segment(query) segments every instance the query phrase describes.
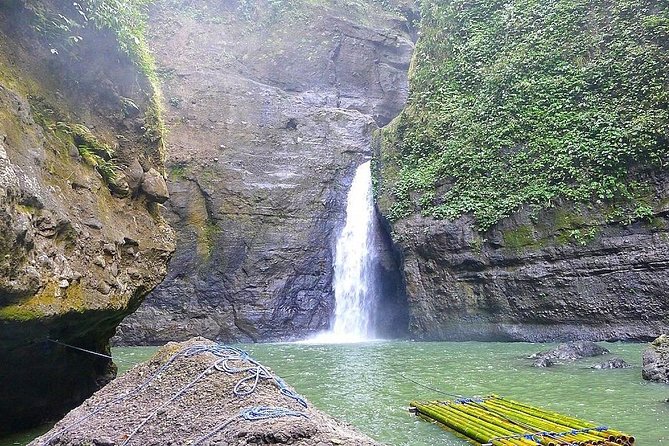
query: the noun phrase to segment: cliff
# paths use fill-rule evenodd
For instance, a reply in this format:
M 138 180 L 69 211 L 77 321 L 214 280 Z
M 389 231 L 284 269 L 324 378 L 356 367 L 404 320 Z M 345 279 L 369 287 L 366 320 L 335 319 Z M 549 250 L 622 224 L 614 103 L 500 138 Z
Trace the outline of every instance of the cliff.
M 496 339 L 542 341 L 562 339 L 650 339 L 669 329 L 669 305 L 665 291 L 669 279 L 668 194 L 667 159 L 669 135 L 666 64 L 669 60 L 669 11 L 665 3 L 654 1 L 577 2 L 572 0 L 538 4 L 516 1 L 500 4 L 459 0 L 446 3 L 429 1 L 422 4 L 421 38 L 418 42 L 410 79 L 411 92 L 406 109 L 386 130 L 377 157 L 378 200 L 382 213 L 391 221 L 394 241 L 402 252 L 412 335 L 424 339 Z
M 158 2 L 151 14 L 149 41 L 157 59 L 165 90 L 171 223 L 178 230 L 178 245 L 166 279 L 119 330 L 119 342 L 141 344 L 185 339 L 196 334 L 223 341 L 250 341 L 297 338 L 327 328 L 334 306 L 332 291 L 332 251 L 345 211 L 347 193 L 356 167 L 371 157 L 375 131 L 401 111 L 407 96 L 407 72 L 413 48 L 413 10 L 396 2 L 310 2 L 294 0 L 277 2 L 187 1 Z M 377 324 L 389 335 L 406 329 L 406 311 L 397 264 L 386 233 L 377 234 L 380 255 L 375 266 L 385 290 Z
M 75 3 L 54 1 L 25 2 L 16 0 L 0 4 L 0 411 L 0 430 L 14 430 L 60 414 L 81 402 L 115 375 L 115 368 L 109 359 L 83 354 L 62 344 L 69 344 L 103 353 L 109 353 L 109 340 L 119 322 L 139 305 L 140 301 L 163 278 L 173 246 L 173 234 L 161 217 L 156 201 L 166 198 L 160 191 L 160 178 L 146 182 L 141 166 L 134 182 L 130 166 L 142 162 L 147 169 L 162 170 L 159 110 L 155 108 L 155 91 L 148 74 L 138 65 L 139 55 L 122 40 L 122 34 L 104 26 L 105 12 Z M 128 24 L 120 14 L 117 23 Z

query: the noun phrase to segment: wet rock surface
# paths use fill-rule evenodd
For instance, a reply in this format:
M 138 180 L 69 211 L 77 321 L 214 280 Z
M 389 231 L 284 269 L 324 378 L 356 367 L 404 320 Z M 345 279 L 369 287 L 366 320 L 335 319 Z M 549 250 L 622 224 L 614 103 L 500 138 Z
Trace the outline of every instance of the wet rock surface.
M 643 353 L 643 362 L 642 375 L 644 379 L 657 382 L 665 383 L 669 383 L 669 336 L 665 334 L 655 339 Z
M 585 341 L 576 341 L 574 342 L 564 343 L 551 350 L 534 354 L 530 356 L 530 359 L 534 359 L 544 357 L 549 357 L 564 361 L 573 361 L 579 359 L 598 356 L 610 353 L 608 349 L 604 348 L 593 342 Z
M 64 345 L 69 344 L 103 353 L 109 352 L 109 340 L 118 324 L 164 276 L 173 245 L 173 232 L 142 195 L 134 198 L 115 196 L 112 182 L 106 182 L 95 168 L 84 161 L 74 141 L 83 131 L 114 149 L 119 173 L 133 156 L 145 155 L 159 159 L 157 144 L 144 139 L 144 130 L 126 125 L 121 109 L 121 97 L 131 98 L 143 112 L 148 109 L 147 81 L 128 58 L 119 53 L 118 44 L 110 35 L 87 29 L 79 31 L 85 38 L 76 48 L 76 58 L 63 49 L 57 56 L 31 26 L 32 14 L 21 1 L 0 4 L 0 421 L 0 432 L 22 428 L 60 415 L 75 406 L 114 376 L 115 368 L 106 358 L 87 355 Z M 57 9 L 65 17 L 73 13 L 65 3 L 37 2 L 32 4 Z
M 545 368 L 555 366 L 556 362 L 554 358 L 546 357 L 541 357 L 537 359 L 533 362 L 532 366 L 538 368 Z
M 605 362 L 595 364 L 590 367 L 593 369 L 617 369 L 630 368 L 631 366 L 625 361 L 621 358 L 616 357 L 612 358 Z
M 535 215 L 525 208 L 483 234 L 477 231 L 471 218 L 464 217 L 455 221 L 440 221 L 419 216 L 408 217 L 393 224 L 393 237 L 404 258 L 403 270 L 410 312 L 410 331 L 413 338 L 429 340 L 506 340 L 538 342 L 577 340 L 650 340 L 669 329 L 669 302 L 666 298 L 666 290 L 669 286 L 669 221 L 666 208 L 657 207 L 652 219 L 633 222 L 607 222 L 602 209 L 559 202 L 555 208 Z M 669 177 L 655 179 L 657 202 L 669 195 Z
M 375 131 L 401 110 L 407 97 L 407 73 L 413 48 L 414 30 L 404 14 L 384 9 L 375 1 L 349 6 L 295 1 L 294 10 L 276 10 L 266 4 L 247 11 L 239 1 L 173 2 L 159 4 L 151 13 L 150 42 L 165 78 L 168 136 L 168 175 L 170 222 L 178 233 L 178 245 L 166 279 L 120 328 L 118 342 L 128 344 L 160 343 L 199 334 L 215 339 L 253 341 L 302 337 L 326 328 L 335 306 L 332 291 L 332 251 L 345 214 L 346 196 L 356 168 L 371 157 Z M 406 331 L 406 307 L 397 258 L 386 233 L 376 234 L 379 254 L 375 265 L 383 298 L 376 320 L 384 336 Z
M 535 359 L 533 367 L 549 367 L 562 362 L 569 362 L 588 357 L 600 356 L 605 354 L 610 353 L 608 349 L 604 348 L 593 342 L 587 341 L 577 341 L 561 344 L 552 350 L 536 353 L 530 356 L 529 359 Z
M 30 446 L 53 445 L 80 446 L 94 444 L 98 445 L 195 444 L 205 445 L 286 444 L 322 446 L 346 445 L 351 446 L 373 446 L 379 444 L 316 409 L 306 401 L 302 404 L 298 395 L 270 370 L 258 368 L 258 364 L 239 353 L 201 338 L 182 343 L 170 343 L 159 350 L 151 360 L 137 366 L 99 391 L 78 408 L 72 411 L 49 432 L 32 442 Z M 262 375 L 256 387 L 252 385 L 259 370 Z

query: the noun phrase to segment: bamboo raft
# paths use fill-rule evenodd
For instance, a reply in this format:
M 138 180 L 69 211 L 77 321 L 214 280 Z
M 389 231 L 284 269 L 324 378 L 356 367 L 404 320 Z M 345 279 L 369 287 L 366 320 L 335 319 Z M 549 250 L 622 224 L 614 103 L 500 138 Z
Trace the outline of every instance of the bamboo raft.
M 523 446 L 601 445 L 608 446 L 633 445 L 636 440 L 633 436 L 585 421 L 531 406 L 494 395 L 482 398 L 465 398 L 449 401 L 419 402 L 415 401 L 410 403 L 411 411 L 428 419 L 436 421 L 450 429 L 465 436 L 477 445 L 488 446 L 508 445 Z

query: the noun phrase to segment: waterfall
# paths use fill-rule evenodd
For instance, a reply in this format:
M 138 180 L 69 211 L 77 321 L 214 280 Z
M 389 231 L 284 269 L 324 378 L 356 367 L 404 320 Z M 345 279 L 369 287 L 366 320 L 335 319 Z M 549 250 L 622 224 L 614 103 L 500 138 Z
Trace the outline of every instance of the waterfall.
M 330 331 L 317 336 L 313 341 L 338 343 L 349 342 L 358 342 L 373 339 L 374 335 L 370 322 L 373 306 L 371 279 L 372 241 L 374 225 L 374 204 L 373 199 L 370 162 L 366 162 L 357 168 L 354 178 L 347 196 L 346 215 L 345 224 L 337 240 L 334 258 L 334 272 L 333 285 L 336 305 Z

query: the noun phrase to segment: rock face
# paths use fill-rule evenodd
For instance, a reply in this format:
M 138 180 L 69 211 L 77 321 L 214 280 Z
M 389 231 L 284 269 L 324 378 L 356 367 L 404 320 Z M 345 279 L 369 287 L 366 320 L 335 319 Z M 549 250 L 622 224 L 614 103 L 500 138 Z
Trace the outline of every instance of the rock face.
M 219 1 L 194 2 L 179 1 L 157 6 L 151 15 L 151 43 L 165 78 L 165 96 L 167 104 L 170 222 L 178 231 L 178 245 L 166 279 L 119 331 L 120 342 L 135 344 L 158 343 L 199 334 L 222 341 L 251 341 L 298 337 L 327 328 L 334 307 L 332 291 L 332 252 L 345 210 L 346 195 L 356 167 L 371 157 L 374 132 L 401 111 L 407 95 L 407 73 L 413 47 L 413 30 L 405 15 L 384 10 L 373 1 L 344 7 L 296 1 L 287 9 L 278 3 Z M 377 270 L 385 287 L 378 321 L 389 335 L 406 328 L 406 307 L 398 265 L 387 234 L 379 233 Z
M 651 338 L 669 329 L 669 302 L 666 298 L 666 290 L 669 285 L 669 209 L 662 197 L 669 197 L 669 178 L 658 178 L 655 198 L 659 204 L 650 220 L 606 223 L 602 210 L 563 204 L 535 216 L 525 209 L 484 233 L 479 233 L 470 219 L 462 218 L 455 221 L 440 221 L 415 215 L 393 224 L 393 235 L 402 252 L 412 335 L 421 339 L 456 339 L 550 341 L 579 339 L 600 340 L 630 339 L 639 340 Z
M 663 93 L 669 79 L 661 69 L 668 52 L 655 50 L 654 30 L 642 24 L 667 11 L 666 4 L 624 12 L 615 1 L 574 5 L 570 13 L 583 19 L 577 27 L 556 4 L 542 4 L 542 8 L 465 0 L 457 3 L 430 0 L 421 2 L 421 35 L 410 80 L 411 94 L 403 113 L 383 131 L 383 142 L 379 147 L 376 178 L 380 210 L 393 222 L 393 235 L 403 255 L 412 336 L 422 339 L 567 340 L 652 339 L 669 329 L 669 302 L 666 291 L 669 281 L 669 177 L 667 169 L 667 97 L 663 94 L 640 97 L 633 93 L 641 88 Z M 599 51 L 585 66 L 573 48 L 580 48 L 583 41 L 609 41 L 612 50 L 618 42 L 655 56 L 658 63 L 645 65 L 649 71 L 629 70 L 638 64 L 632 56 L 613 70 L 610 61 L 618 58 Z M 634 117 L 646 112 L 627 112 L 624 107 L 647 110 L 657 121 L 624 142 L 618 135 L 637 128 Z M 600 128 L 598 115 L 614 110 L 604 121 L 620 127 L 616 130 Z M 544 52 L 526 52 L 528 41 L 533 48 L 554 48 L 547 64 Z M 603 104 L 614 96 L 621 106 L 610 109 Z M 627 154 L 621 158 L 609 152 L 614 145 Z M 567 119 L 557 110 L 569 110 Z M 580 91 L 586 92 L 590 99 L 584 101 Z
M 648 348 L 643 352 L 643 365 L 642 374 L 643 378 L 647 380 L 665 383 L 669 383 L 669 335 L 662 335 L 654 340 Z
M 81 28 L 81 43 L 61 49 L 32 30 L 37 16 L 19 1 L 0 4 L 0 421 L 0 431 L 17 429 L 63 413 L 81 402 L 116 373 L 111 361 L 63 346 L 68 344 L 105 353 L 116 326 L 164 276 L 173 245 L 173 233 L 142 195 L 134 199 L 116 197 L 113 191 L 123 189 L 121 171 L 114 178 L 102 169 L 102 157 L 92 158 L 94 151 L 113 150 L 120 170 L 133 158 L 143 156 L 159 167 L 158 142 L 146 140 L 142 127 L 148 124 L 143 115 L 130 118 L 122 112 L 121 99 L 131 100 L 144 112 L 149 106 L 149 82 L 118 48 L 118 42 L 109 34 Z M 77 12 L 55 2 L 29 2 L 43 13 L 76 18 Z M 87 162 L 99 162 L 97 170 Z
M 221 346 L 200 337 L 181 344 L 171 343 L 160 349 L 150 361 L 139 365 L 95 394 L 80 407 L 72 411 L 50 431 L 30 444 L 37 446 L 49 445 L 78 446 L 88 445 L 195 444 L 224 444 L 229 445 L 268 444 L 373 446 L 377 443 L 314 408 L 276 375 L 238 350 Z M 261 374 L 257 385 L 253 386 L 253 377 L 257 371 Z

